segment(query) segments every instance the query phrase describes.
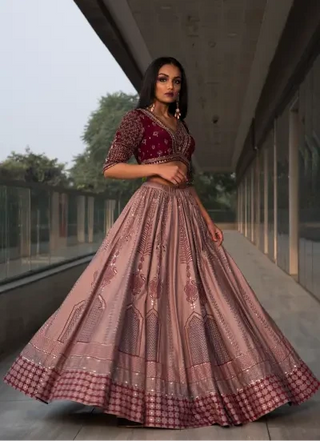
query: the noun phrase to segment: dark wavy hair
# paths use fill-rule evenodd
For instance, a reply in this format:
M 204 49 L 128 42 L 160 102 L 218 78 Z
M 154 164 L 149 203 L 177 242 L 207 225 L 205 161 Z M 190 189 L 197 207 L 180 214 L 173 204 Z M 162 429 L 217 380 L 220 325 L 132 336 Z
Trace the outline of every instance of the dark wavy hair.
M 188 90 L 186 77 L 184 69 L 180 63 L 174 58 L 170 57 L 161 57 L 154 60 L 149 66 L 146 71 L 144 76 L 137 106 L 137 108 L 146 108 L 152 105 L 154 101 L 156 84 L 158 76 L 159 71 L 162 66 L 169 64 L 176 66 L 180 70 L 181 74 L 181 87 L 179 95 L 179 107 L 181 114 L 181 118 L 182 120 L 186 117 L 188 108 Z M 169 112 L 173 115 L 175 114 L 176 106 L 176 102 L 169 104 Z

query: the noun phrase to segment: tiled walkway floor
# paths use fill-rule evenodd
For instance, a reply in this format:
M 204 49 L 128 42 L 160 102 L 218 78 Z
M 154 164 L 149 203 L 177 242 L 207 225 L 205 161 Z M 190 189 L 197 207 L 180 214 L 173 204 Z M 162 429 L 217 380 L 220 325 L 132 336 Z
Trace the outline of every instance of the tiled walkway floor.
M 241 427 L 223 428 L 216 426 L 206 428 L 178 431 L 170 430 L 136 429 L 117 428 L 114 418 L 106 416 L 97 410 L 74 403 L 55 403 L 47 405 L 31 400 L 0 382 L 0 439 L 30 439 L 34 440 L 65 439 L 91 440 L 124 439 L 128 440 L 135 439 L 170 439 L 243 440 L 292 440 L 296 439 L 320 440 L 320 393 L 299 407 L 284 406 L 259 420 Z M 241 269 L 262 303 L 297 350 L 318 377 L 320 377 L 320 304 L 291 278 L 274 265 L 242 236 L 235 232 L 227 232 L 225 240 L 226 247 Z M 0 372 L 1 378 L 9 367 L 16 354 L 12 354 L 0 362 Z

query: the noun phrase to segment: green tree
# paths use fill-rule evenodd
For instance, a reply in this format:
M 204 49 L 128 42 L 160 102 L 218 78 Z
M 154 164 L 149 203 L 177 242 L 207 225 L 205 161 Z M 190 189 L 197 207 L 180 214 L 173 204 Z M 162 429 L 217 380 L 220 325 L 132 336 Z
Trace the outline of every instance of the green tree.
M 65 168 L 65 164 L 59 163 L 57 159 L 49 159 L 45 154 L 36 154 L 32 153 L 29 147 L 27 147 L 24 154 L 13 152 L 7 157 L 7 159 L 0 163 L 0 178 L 4 179 L 17 180 L 32 182 L 45 183 L 49 185 L 56 185 L 67 186 L 69 183 L 69 179 Z
M 236 192 L 236 183 L 234 174 L 226 173 L 210 173 L 206 172 L 204 173 L 195 173 L 194 184 L 196 190 L 205 207 L 208 209 L 229 209 L 234 207 Z
M 105 180 L 102 173 L 102 169 L 104 161 L 110 147 L 116 131 L 125 113 L 134 108 L 138 99 L 137 95 L 130 95 L 120 92 L 114 94 L 110 94 L 100 99 L 97 110 L 92 113 L 86 126 L 82 138 L 86 145 L 85 151 L 74 158 L 74 164 L 70 171 L 70 176 L 76 188 L 83 189 L 93 190 L 97 192 L 107 191 L 111 198 L 119 198 L 128 200 L 133 192 L 137 189 L 142 180 L 131 181 L 117 180 Z

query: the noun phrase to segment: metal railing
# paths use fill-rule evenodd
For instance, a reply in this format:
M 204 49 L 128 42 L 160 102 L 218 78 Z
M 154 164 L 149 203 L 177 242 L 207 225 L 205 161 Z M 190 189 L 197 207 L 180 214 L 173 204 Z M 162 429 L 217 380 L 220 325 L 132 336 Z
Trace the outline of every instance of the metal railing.
M 0 181 L 0 283 L 57 265 L 69 261 L 95 253 L 99 247 L 103 239 L 119 214 L 120 205 L 117 201 L 108 199 L 106 194 L 95 194 L 69 189 L 15 181 Z

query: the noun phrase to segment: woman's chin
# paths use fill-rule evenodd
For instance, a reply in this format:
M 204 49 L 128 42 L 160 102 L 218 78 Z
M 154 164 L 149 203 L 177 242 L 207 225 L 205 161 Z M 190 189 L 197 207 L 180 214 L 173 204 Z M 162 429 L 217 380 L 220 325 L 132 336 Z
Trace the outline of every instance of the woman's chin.
M 171 97 L 165 97 L 160 101 L 164 104 L 168 104 L 167 105 L 171 104 L 175 102 L 175 99 Z

